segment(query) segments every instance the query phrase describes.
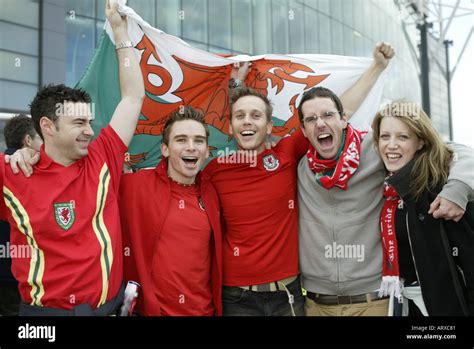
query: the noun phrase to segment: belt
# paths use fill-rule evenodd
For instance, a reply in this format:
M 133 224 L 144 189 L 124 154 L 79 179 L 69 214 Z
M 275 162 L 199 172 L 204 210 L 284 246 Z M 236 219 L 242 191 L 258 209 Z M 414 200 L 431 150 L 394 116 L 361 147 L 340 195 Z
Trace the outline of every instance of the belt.
M 282 284 L 286 286 L 293 282 L 294 281 L 299 277 L 297 276 L 294 276 L 280 280 L 268 283 L 255 285 L 245 286 L 237 286 L 240 288 L 251 291 L 258 292 L 267 292 L 284 291 L 284 288 L 280 285 Z
M 116 296 L 101 306 L 93 310 L 88 303 L 81 304 L 76 306 L 70 310 L 58 308 L 52 308 L 33 306 L 22 302 L 20 303 L 19 314 L 21 316 L 107 316 L 112 315 L 123 302 L 124 294 L 124 286 L 123 283 Z
M 364 303 L 370 300 L 374 301 L 382 299 L 389 297 L 384 297 L 380 298 L 378 295 L 378 292 L 372 292 L 364 294 L 356 295 L 326 295 L 314 293 L 307 291 L 307 297 L 315 302 L 319 304 L 328 305 L 336 305 L 347 304 Z

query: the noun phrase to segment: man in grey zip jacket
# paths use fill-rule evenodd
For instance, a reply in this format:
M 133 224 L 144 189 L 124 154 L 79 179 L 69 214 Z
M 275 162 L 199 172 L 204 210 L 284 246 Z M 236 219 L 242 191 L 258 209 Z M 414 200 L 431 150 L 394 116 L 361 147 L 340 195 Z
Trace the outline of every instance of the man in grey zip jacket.
M 383 203 L 383 184 L 386 173 L 384 166 L 375 150 L 371 133 L 359 133 L 347 123 L 339 98 L 329 89 L 315 88 L 304 94 L 298 109 L 302 130 L 311 143 L 308 156 L 302 157 L 298 167 L 299 225 L 299 256 L 303 287 L 307 290 L 305 309 L 306 315 L 355 316 L 386 316 L 388 312 L 388 299 L 378 299 L 378 291 L 382 278 L 382 246 L 380 236 L 380 214 Z M 448 181 L 431 207 L 430 213 L 436 218 L 457 219 L 466 207 L 474 186 L 474 156 L 471 148 L 454 144 L 449 144 L 457 155 L 457 161 L 453 161 Z

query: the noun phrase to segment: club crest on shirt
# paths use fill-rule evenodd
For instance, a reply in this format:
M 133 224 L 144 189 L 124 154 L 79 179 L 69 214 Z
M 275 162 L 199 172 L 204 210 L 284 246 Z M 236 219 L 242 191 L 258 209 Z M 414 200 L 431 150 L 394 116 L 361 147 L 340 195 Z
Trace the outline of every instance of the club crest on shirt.
M 269 172 L 276 170 L 279 166 L 279 160 L 272 154 L 268 154 L 270 155 L 267 155 L 262 158 L 263 164 L 263 165 L 267 171 L 271 171 Z
M 199 206 L 202 211 L 205 211 L 205 209 L 203 201 L 201 197 L 199 197 L 198 200 Z
M 70 228 L 73 224 L 75 220 L 74 207 L 72 202 L 68 202 L 66 203 L 55 203 L 54 206 L 54 212 L 56 221 L 59 226 L 66 231 L 70 229 Z

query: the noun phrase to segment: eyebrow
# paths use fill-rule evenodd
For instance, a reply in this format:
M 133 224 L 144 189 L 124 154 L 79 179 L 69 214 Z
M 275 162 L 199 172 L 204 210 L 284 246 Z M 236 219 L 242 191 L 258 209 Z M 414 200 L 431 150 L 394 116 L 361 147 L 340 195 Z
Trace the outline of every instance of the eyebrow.
M 72 122 L 79 121 L 92 121 L 93 119 L 92 117 L 88 118 L 90 117 L 76 117 L 74 118 L 73 118 Z
M 263 113 L 265 112 L 258 109 L 253 109 L 249 111 L 252 112 L 258 112 Z M 245 112 L 245 110 L 241 109 L 237 110 L 233 113 L 241 112 Z
M 173 137 L 173 139 L 181 138 L 182 137 L 188 138 L 192 137 L 205 139 L 207 137 L 200 135 L 192 135 L 182 134 L 178 134 Z
M 409 135 L 410 133 L 406 131 L 402 131 L 400 132 L 393 132 L 396 134 L 404 134 Z M 381 134 L 391 133 L 391 131 L 380 131 Z

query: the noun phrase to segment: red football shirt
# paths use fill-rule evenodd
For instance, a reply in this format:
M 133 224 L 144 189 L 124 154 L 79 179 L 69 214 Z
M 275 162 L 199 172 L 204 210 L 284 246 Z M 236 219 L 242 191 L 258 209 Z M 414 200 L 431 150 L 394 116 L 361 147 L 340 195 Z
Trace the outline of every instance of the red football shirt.
M 12 258 L 12 273 L 19 282 L 19 289 L 23 302 L 31 305 L 66 309 L 71 309 L 78 304 L 89 303 L 93 309 L 105 303 L 116 295 L 122 282 L 122 267 L 121 236 L 117 196 L 126 147 L 114 130 L 109 125 L 89 146 L 89 154 L 67 167 L 54 162 L 47 156 L 42 146 L 40 162 L 34 166 L 34 173 L 29 179 L 21 174 L 14 175 L 9 165 L 5 166 L 3 156 L 0 159 L 0 181 L 2 185 L 4 199 L 0 203 L 0 218 L 7 219 L 11 227 L 11 245 L 23 250 L 23 255 Z
M 271 282 L 293 276 L 298 274 L 298 229 L 297 184 L 297 167 L 299 159 L 305 154 L 308 148 L 308 142 L 299 129 L 290 136 L 282 139 L 275 148 L 263 152 L 257 156 L 256 163 L 237 163 L 231 158 L 214 158 L 205 170 L 211 179 L 218 192 L 225 222 L 223 229 L 223 284 L 229 286 L 245 286 Z
M 211 289 L 211 259 L 210 255 L 211 233 L 211 227 L 202 203 L 198 197 L 198 190 L 196 186 L 188 187 L 181 186 L 171 181 L 171 198 L 169 210 L 157 246 L 152 269 L 160 271 L 154 275 L 155 293 L 161 304 L 163 315 L 176 316 L 212 316 L 214 312 Z

